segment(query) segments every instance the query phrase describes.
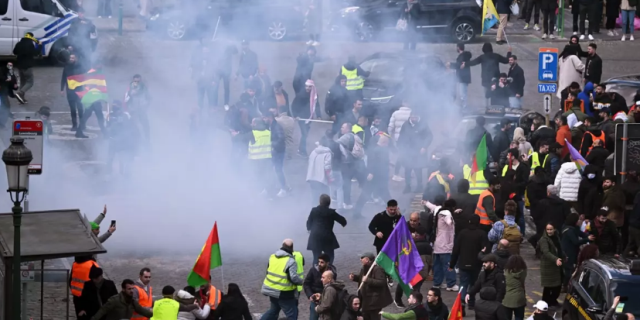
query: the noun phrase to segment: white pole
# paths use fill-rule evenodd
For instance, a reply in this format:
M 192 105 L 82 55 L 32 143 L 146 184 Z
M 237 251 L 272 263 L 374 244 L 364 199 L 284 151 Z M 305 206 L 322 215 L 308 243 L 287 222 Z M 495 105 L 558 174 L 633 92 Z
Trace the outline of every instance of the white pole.
M 313 122 L 323 123 L 327 123 L 331 124 L 335 122 L 334 121 L 326 120 L 307 119 L 297 119 L 298 121 Z
M 369 269 L 366 275 L 364 276 L 367 277 L 367 279 L 370 274 L 373 268 L 376 264 L 376 262 L 375 260 Z M 361 279 L 360 278 L 361 282 L 358 288 L 357 292 L 359 292 L 362 287 L 364 283 L 365 282 Z

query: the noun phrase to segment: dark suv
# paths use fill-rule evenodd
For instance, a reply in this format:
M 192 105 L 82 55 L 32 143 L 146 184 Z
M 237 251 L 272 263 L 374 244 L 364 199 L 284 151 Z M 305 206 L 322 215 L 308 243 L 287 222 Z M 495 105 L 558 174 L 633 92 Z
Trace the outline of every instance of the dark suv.
M 420 15 L 417 24 L 418 31 L 423 34 L 442 35 L 447 35 L 456 42 L 468 42 L 474 39 L 481 30 L 481 14 L 482 10 L 474 0 L 418 0 Z M 372 40 L 375 36 L 385 30 L 392 29 L 396 33 L 395 28 L 401 13 L 401 9 L 407 0 L 374 0 L 366 2 L 362 1 L 355 2 L 352 6 L 344 8 L 335 12 L 332 17 L 332 30 L 336 31 L 346 29 L 354 34 L 356 38 L 362 41 Z

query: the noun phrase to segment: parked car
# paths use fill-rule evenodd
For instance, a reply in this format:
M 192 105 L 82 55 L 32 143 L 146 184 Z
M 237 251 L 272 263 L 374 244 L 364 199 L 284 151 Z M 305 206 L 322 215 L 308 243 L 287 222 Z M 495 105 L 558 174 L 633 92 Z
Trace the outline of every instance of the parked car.
M 421 34 L 446 35 L 456 42 L 468 42 L 473 40 L 481 30 L 481 15 L 482 10 L 474 0 L 418 0 L 420 16 L 416 26 Z M 332 15 L 331 27 L 333 31 L 346 30 L 350 32 L 358 39 L 362 41 L 367 41 L 371 40 L 384 30 L 395 29 L 402 7 L 407 0 L 373 0 L 356 2 L 351 6 L 339 10 Z
M 615 77 L 609 79 L 603 82 L 606 86 L 606 92 L 615 92 L 623 96 L 627 102 L 629 106 L 635 104 L 634 98 L 635 94 L 640 90 L 640 74 L 635 74 L 631 75 L 627 75 Z
M 285 39 L 291 35 L 304 33 L 304 13 L 295 1 L 287 0 L 273 0 L 269 1 L 253 0 L 201 0 L 191 2 L 186 0 L 179 6 L 169 6 L 158 9 L 153 13 L 147 25 L 148 29 L 164 35 L 169 38 L 177 40 L 185 38 L 201 37 L 205 36 L 212 37 L 217 24 L 220 32 L 224 30 L 231 30 L 231 33 L 244 39 L 263 38 L 279 41 Z

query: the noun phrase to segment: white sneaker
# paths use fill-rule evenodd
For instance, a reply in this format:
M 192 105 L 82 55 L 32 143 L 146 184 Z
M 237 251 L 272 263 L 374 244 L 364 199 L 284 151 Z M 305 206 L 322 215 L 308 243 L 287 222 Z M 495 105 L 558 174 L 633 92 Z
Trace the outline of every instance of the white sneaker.
M 611 36 L 615 36 L 614 35 L 613 31 L 609 30 L 611 31 L 608 31 L 607 35 L 613 37 Z
M 589 33 L 588 38 L 589 40 L 593 41 L 594 39 L 594 37 L 590 34 Z
M 406 180 L 403 177 L 396 175 L 395 174 L 392 178 L 393 182 L 394 181 L 400 182 Z
M 523 29 L 526 30 L 530 29 L 529 28 L 529 24 L 527 23 L 525 24 Z
M 343 209 L 348 210 L 352 209 L 353 207 L 352 205 L 344 204 L 343 205 Z
M 534 24 L 533 30 L 534 28 L 535 31 L 539 31 L 540 30 L 540 26 L 539 28 L 538 24 Z
M 279 197 L 285 197 L 287 195 L 287 191 L 283 189 L 280 189 L 280 190 L 277 195 Z
M 312 45 L 313 41 L 314 40 L 310 40 L 306 42 L 306 45 Z
M 358 182 L 358 180 L 354 178 L 353 179 L 352 177 L 351 182 Z
M 440 285 L 440 288 L 443 289 L 447 289 L 447 287 L 446 283 L 444 283 Z
M 554 26 L 554 31 L 557 31 L 557 26 Z
M 317 41 L 313 41 L 311 45 L 315 47 L 316 46 L 320 45 L 321 44 Z
M 224 105 L 224 110 L 227 111 L 229 110 L 229 105 L 227 104 Z
M 452 291 L 456 292 L 459 291 L 459 287 L 458 285 L 454 285 L 454 286 L 450 288 L 446 288 L 447 291 Z
M 543 34 L 541 38 L 544 39 L 548 38 L 547 37 L 547 34 Z
M 585 38 L 585 35 L 583 34 L 581 35 L 580 35 L 579 39 L 582 40 L 586 39 Z
M 101 17 L 103 16 L 98 16 L 99 19 L 103 18 Z
M 549 37 L 549 39 L 553 40 L 554 38 L 555 40 L 555 36 L 552 34 L 550 34 Z
M 634 36 L 632 35 L 631 34 L 629 40 L 632 41 L 634 41 Z
M 578 35 L 578 32 L 575 31 L 571 34 L 575 35 Z
M 621 39 L 621 41 L 626 41 L 626 38 L 624 34 Z
M 112 16 L 108 16 L 109 19 L 112 19 Z

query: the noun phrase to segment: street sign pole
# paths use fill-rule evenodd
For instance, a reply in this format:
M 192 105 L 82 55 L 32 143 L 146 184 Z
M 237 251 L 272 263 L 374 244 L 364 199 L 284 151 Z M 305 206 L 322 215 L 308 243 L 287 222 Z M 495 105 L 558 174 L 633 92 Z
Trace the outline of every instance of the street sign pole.
M 546 126 L 549 126 L 550 120 L 551 106 L 551 102 L 552 98 L 550 94 L 545 94 L 543 99 L 544 113 L 545 111 Z
M 543 101 L 544 112 L 545 112 L 546 125 L 549 126 L 550 121 L 552 93 L 555 93 L 563 88 L 557 88 L 558 76 L 558 48 L 539 48 L 538 63 L 538 79 L 540 83 L 538 85 L 538 92 L 544 94 Z

